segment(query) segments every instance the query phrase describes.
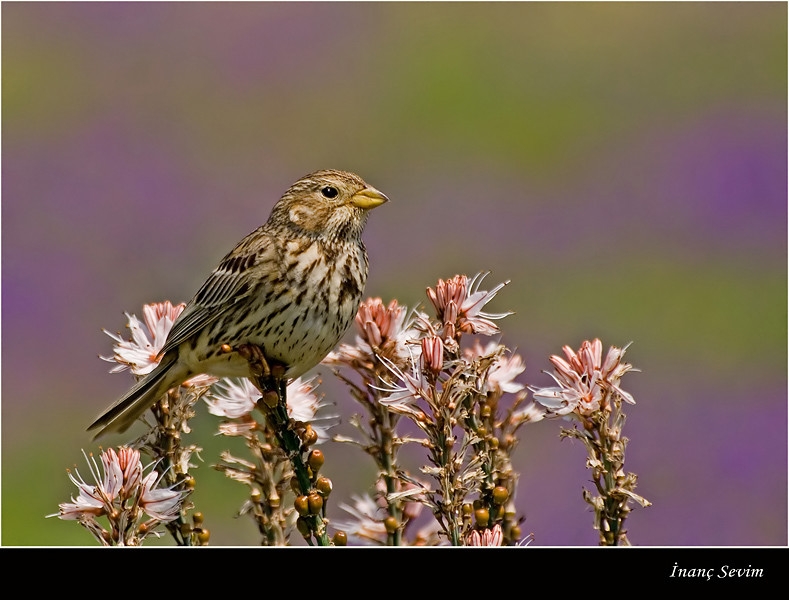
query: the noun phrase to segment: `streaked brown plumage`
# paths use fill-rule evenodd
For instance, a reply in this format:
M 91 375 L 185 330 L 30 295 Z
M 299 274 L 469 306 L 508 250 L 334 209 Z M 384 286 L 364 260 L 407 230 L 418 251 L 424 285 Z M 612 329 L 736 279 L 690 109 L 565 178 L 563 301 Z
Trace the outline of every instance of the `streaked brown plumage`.
M 100 428 L 96 437 L 112 431 L 123 432 L 168 390 L 201 373 L 222 377 L 244 377 L 249 375 L 249 361 L 235 352 L 222 352 L 222 344 L 234 348 L 251 344 L 261 348 L 265 357 L 286 366 L 285 376 L 290 379 L 298 377 L 319 363 L 338 342 L 354 319 L 362 296 L 368 270 L 368 258 L 361 236 L 370 210 L 387 201 L 387 197 L 352 173 L 334 170 L 321 170 L 306 176 L 294 183 L 274 206 L 267 222 L 242 240 L 219 264 L 176 320 L 161 351 L 161 363 L 90 424 L 89 430 Z

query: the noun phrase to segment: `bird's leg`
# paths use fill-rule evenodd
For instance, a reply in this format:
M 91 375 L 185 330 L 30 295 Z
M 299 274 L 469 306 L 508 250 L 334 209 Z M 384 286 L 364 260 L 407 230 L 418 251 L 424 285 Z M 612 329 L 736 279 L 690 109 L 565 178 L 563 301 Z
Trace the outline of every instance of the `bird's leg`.
M 271 374 L 271 370 L 262 349 L 258 346 L 253 344 L 241 344 L 235 349 L 241 357 L 248 361 L 251 373 L 256 379 L 261 377 L 268 378 Z M 222 349 L 227 352 L 232 352 L 234 349 L 227 344 L 225 344 Z
M 253 344 L 243 344 L 234 349 L 227 344 L 222 347 L 227 352 L 236 351 L 240 356 L 248 361 L 251 375 L 254 381 L 259 387 L 264 395 L 273 393 L 277 395 L 276 400 L 285 403 L 287 383 L 285 375 L 288 367 L 281 362 L 269 359 L 265 355 L 262 348 Z

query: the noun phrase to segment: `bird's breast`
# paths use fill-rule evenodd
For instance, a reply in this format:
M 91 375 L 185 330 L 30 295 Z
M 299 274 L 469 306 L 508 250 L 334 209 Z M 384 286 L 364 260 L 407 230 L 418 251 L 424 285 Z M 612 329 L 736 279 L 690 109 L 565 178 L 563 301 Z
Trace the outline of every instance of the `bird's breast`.
M 361 244 L 350 244 L 328 248 L 319 242 L 306 243 L 302 240 L 293 240 L 286 243 L 279 268 L 259 275 L 260 283 L 236 314 L 244 315 L 239 319 L 221 319 L 212 327 L 210 348 L 221 340 L 233 340 L 232 345 L 254 344 L 262 348 L 266 357 L 288 365 L 287 377 L 296 378 L 317 365 L 340 340 L 354 319 L 362 296 L 367 274 L 367 256 Z M 246 376 L 246 365 L 235 356 L 214 355 L 210 361 L 212 374 L 219 376 Z

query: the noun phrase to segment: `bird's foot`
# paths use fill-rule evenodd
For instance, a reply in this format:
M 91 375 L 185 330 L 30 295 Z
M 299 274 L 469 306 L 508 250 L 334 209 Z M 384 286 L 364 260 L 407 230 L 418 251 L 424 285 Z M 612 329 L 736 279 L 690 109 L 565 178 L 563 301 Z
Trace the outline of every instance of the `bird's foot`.
M 258 346 L 253 344 L 241 344 L 235 349 L 241 357 L 248 361 L 251 374 L 256 378 L 268 378 L 272 376 L 271 369 L 262 349 Z
M 247 360 L 249 364 L 250 374 L 252 379 L 261 389 L 262 393 L 271 392 L 279 393 L 286 383 L 285 380 L 285 374 L 287 370 L 287 366 L 279 361 L 268 359 L 265 355 L 262 348 L 253 344 L 242 344 L 237 347 L 233 348 L 228 345 L 223 346 L 223 350 L 228 352 L 235 351 L 243 358 Z

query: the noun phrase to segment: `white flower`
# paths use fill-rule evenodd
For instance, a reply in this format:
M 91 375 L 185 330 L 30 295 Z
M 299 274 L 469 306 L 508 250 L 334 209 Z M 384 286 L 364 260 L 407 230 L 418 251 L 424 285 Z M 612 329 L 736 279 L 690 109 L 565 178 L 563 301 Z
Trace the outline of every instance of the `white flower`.
M 353 505 L 343 503 L 338 506 L 351 515 L 352 519 L 345 521 L 339 520 L 335 523 L 337 528 L 366 542 L 373 542 L 385 545 L 387 538 L 387 533 L 383 521 L 386 515 L 386 511 L 380 507 L 368 493 L 363 495 L 355 495 L 351 497 Z
M 424 375 L 422 368 L 423 358 L 420 353 L 419 359 L 411 361 L 411 374 L 403 371 L 393 363 L 383 357 L 380 357 L 383 364 L 403 385 L 398 385 L 392 382 L 384 381 L 387 387 L 378 387 L 374 388 L 388 394 L 378 400 L 381 404 L 391 407 L 405 407 L 418 398 L 427 398 L 431 390 L 430 385 Z
M 162 481 L 160 476 L 157 472 L 153 471 L 142 480 L 142 492 L 139 503 L 142 508 L 149 517 L 161 522 L 168 522 L 178 517 L 181 503 L 184 493 L 170 488 L 157 488 L 157 485 Z
M 158 356 L 175 321 L 185 307 L 185 304 L 172 305 L 170 301 L 159 303 L 146 304 L 143 308 L 143 315 L 146 329 L 136 316 L 125 313 L 128 320 L 128 327 L 131 333 L 131 339 L 126 340 L 119 334 L 113 334 L 106 330 L 102 330 L 115 341 L 113 357 L 99 357 L 106 361 L 119 363 L 109 372 L 114 373 L 129 369 L 136 375 L 140 376 L 148 374 L 158 365 L 160 357 Z
M 220 432 L 224 435 L 243 435 L 251 430 L 255 423 L 243 419 L 251 414 L 261 396 L 260 392 L 248 378 L 225 378 L 216 383 L 204 397 L 210 413 L 225 418 L 242 420 L 237 423 L 227 423 L 220 425 Z M 317 416 L 318 411 L 326 406 L 313 391 L 317 386 L 313 385 L 313 379 L 305 381 L 298 377 L 287 386 L 287 403 L 289 416 L 297 421 L 309 422 L 318 435 L 318 444 L 328 440 L 328 430 L 336 424 L 336 416 L 332 415 Z
M 248 378 L 236 379 L 224 378 L 218 381 L 204 397 L 210 413 L 224 418 L 235 419 L 248 415 L 255 407 L 255 403 L 260 397 L 260 393 Z

